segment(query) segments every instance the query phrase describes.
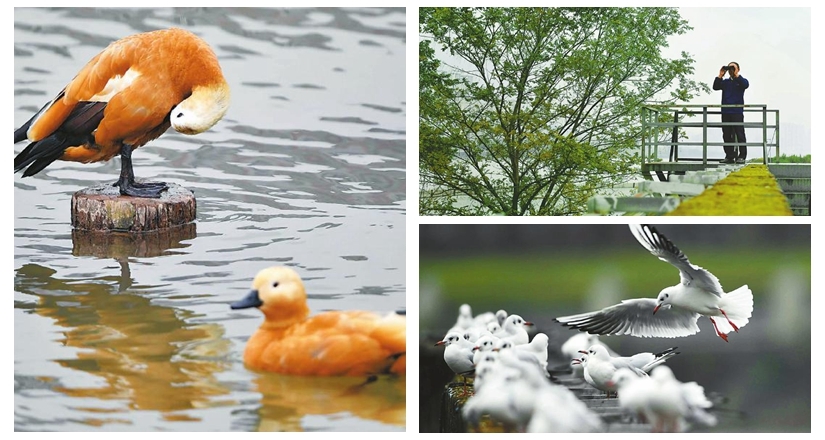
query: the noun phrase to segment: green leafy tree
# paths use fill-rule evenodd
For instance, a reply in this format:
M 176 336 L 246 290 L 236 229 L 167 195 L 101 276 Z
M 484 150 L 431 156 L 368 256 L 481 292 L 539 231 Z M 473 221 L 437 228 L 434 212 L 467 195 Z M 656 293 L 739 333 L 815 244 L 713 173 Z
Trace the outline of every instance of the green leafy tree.
M 609 187 L 631 175 L 639 154 L 641 104 L 650 102 L 665 103 L 689 100 L 699 92 L 708 92 L 707 86 L 688 79 L 693 72 L 693 60 L 684 51 L 678 59 L 666 59 L 661 53 L 670 35 L 681 34 L 691 29 L 674 8 L 421 8 L 420 13 L 419 73 L 420 77 L 420 214 L 425 215 L 566 215 L 582 214 L 586 200 L 600 188 Z M 446 54 L 437 59 L 434 46 Z

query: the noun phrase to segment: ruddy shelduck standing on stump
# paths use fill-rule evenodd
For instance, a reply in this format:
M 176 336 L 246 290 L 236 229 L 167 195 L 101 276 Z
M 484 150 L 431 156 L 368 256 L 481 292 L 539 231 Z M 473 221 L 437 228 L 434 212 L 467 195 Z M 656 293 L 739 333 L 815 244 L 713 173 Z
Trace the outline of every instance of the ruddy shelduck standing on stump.
M 310 311 L 306 302 L 307 298 L 302 280 L 294 270 L 286 267 L 272 267 L 260 271 L 253 280 L 251 292 L 242 300 L 230 305 L 234 309 L 257 307 L 264 313 L 265 321 L 247 343 L 244 355 L 245 366 L 253 369 L 291 375 L 320 376 L 368 376 L 386 373 L 402 375 L 406 374 L 406 317 L 395 313 L 381 315 L 366 311 L 331 311 L 309 317 Z
M 179 132 L 190 135 L 203 132 L 215 125 L 225 114 L 229 106 L 230 92 L 215 54 L 206 42 L 189 31 L 174 28 L 133 35 L 114 42 L 90 61 L 58 95 L 15 132 L 15 143 L 28 139 L 31 143 L 15 158 L 15 172 L 25 169 L 23 177 L 34 175 L 58 159 L 85 163 L 107 161 L 119 153 L 122 160 L 120 178 L 115 184 L 123 195 L 158 198 L 168 186 L 162 182 L 135 182 L 131 157 L 133 150 L 160 136 L 171 126 Z

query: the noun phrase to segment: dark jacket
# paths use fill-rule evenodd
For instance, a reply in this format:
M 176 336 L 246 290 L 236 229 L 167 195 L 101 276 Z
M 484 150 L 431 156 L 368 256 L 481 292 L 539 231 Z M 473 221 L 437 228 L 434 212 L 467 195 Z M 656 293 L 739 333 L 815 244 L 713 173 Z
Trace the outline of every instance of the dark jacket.
M 731 105 L 735 104 L 740 105 L 744 105 L 744 92 L 749 86 L 749 81 L 740 75 L 738 78 L 733 79 L 729 78 L 721 79 L 716 77 L 713 84 L 713 90 L 722 90 L 722 99 L 721 104 L 726 105 Z M 721 111 L 724 114 L 743 114 L 743 108 L 722 108 Z

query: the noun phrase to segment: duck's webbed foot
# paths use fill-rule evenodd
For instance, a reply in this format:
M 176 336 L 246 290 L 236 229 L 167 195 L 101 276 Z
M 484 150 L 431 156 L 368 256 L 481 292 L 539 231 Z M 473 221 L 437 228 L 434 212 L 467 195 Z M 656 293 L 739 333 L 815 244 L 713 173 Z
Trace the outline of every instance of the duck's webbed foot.
M 168 190 L 168 185 L 163 182 L 131 182 L 119 180 L 113 184 L 118 187 L 121 194 L 134 197 L 155 198 L 161 197 L 163 191 Z
M 121 147 L 121 171 L 119 180 L 113 185 L 119 187 L 120 193 L 127 196 L 149 198 L 159 198 L 162 192 L 169 188 L 165 182 L 136 182 L 132 166 L 131 154 L 133 149 L 131 145 L 123 144 Z

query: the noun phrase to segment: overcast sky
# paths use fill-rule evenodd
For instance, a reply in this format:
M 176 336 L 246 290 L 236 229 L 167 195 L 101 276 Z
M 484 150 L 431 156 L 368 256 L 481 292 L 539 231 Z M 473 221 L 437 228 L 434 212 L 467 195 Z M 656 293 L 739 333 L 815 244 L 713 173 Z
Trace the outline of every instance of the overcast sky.
M 811 8 L 679 8 L 680 15 L 695 29 L 683 35 L 672 37 L 665 56 L 676 57 L 680 51 L 685 51 L 692 55 L 695 61 L 695 79 L 711 85 L 721 66 L 735 60 L 741 67 L 741 74 L 751 84 L 745 95 L 745 104 L 765 104 L 772 108 L 780 110 L 781 132 L 781 151 L 788 154 L 811 154 L 810 138 L 811 122 Z M 705 95 L 693 101 L 697 104 L 720 104 L 722 91 L 715 91 L 710 95 Z

